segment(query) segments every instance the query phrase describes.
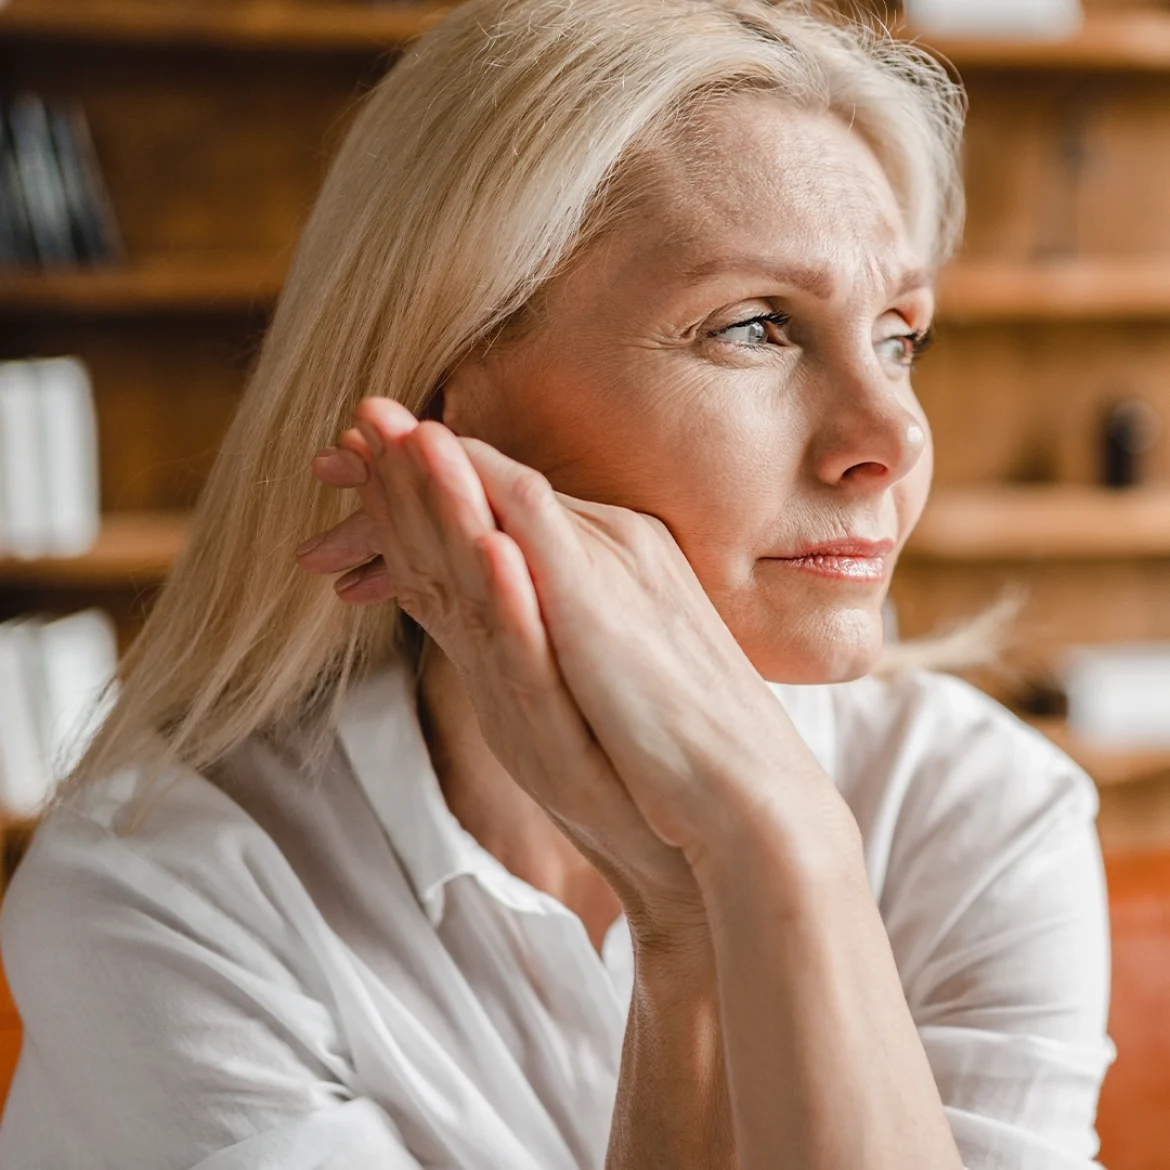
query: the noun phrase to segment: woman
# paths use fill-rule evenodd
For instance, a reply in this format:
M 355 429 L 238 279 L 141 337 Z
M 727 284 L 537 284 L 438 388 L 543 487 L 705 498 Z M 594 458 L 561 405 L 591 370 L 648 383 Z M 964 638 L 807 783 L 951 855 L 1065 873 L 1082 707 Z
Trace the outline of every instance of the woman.
M 415 46 L 368 100 L 330 174 L 184 554 L 127 661 L 119 706 L 32 845 L 3 908 L 3 956 L 28 1037 L 0 1135 L 3 1165 L 73 1167 L 706 1168 L 1082 1168 L 1092 1164 L 1096 1096 L 1107 1062 L 1108 926 L 1091 782 L 1055 749 L 963 683 L 918 671 L 877 675 L 888 577 L 929 491 L 931 438 L 909 380 L 933 315 L 932 275 L 953 247 L 961 212 L 955 162 L 963 101 L 939 68 L 911 49 L 787 5 L 743 0 L 471 0 Z

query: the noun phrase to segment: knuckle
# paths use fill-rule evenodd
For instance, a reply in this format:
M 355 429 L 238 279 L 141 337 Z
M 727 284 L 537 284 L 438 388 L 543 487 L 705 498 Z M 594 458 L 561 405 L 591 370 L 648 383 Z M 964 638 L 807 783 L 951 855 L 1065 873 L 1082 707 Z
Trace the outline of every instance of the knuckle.
M 465 598 L 462 613 L 462 623 L 469 634 L 478 639 L 488 641 L 493 640 L 496 630 L 496 625 L 489 605 L 477 599 Z
M 523 507 L 535 511 L 542 512 L 555 505 L 556 497 L 549 480 L 542 474 L 533 470 L 528 470 L 517 475 L 512 487 L 512 493 L 515 500 Z

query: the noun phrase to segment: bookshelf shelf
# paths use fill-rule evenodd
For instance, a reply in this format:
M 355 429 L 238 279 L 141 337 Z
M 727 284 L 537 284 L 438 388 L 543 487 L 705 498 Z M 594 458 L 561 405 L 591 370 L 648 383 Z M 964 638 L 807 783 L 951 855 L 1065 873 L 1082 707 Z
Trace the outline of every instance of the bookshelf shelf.
M 1113 490 L 1076 485 L 1006 486 L 937 490 L 906 548 L 906 558 L 942 561 L 1027 561 L 1041 558 L 1088 559 L 1170 557 L 1170 487 Z
M 179 257 L 120 267 L 0 273 L 0 313 L 6 316 L 101 315 L 152 313 L 247 312 L 271 307 L 280 292 L 285 272 L 269 257 L 198 257 Z M 939 284 L 939 318 L 960 323 L 996 323 L 1017 321 L 1136 320 L 1170 320 L 1170 258 L 1162 260 L 1112 258 L 1034 262 L 962 261 L 941 273 Z
M 89 315 L 152 313 L 244 312 L 271 307 L 279 293 L 284 276 L 267 258 L 193 258 L 118 267 L 0 272 L 0 313 L 6 316 Z
M 902 35 L 917 41 L 934 53 L 948 60 L 959 69 L 1024 69 L 1035 70 L 1156 71 L 1170 70 L 1170 11 L 1133 10 L 1111 13 L 1088 13 L 1079 31 L 1072 36 L 1053 40 L 1002 38 L 964 38 L 932 37 L 904 29 Z
M 0 39 L 71 40 L 90 43 L 203 46 L 233 49 L 368 51 L 393 48 L 421 34 L 449 10 L 450 4 L 400 2 L 377 4 L 355 0 L 249 0 L 225 3 L 202 0 L 67 0 L 13 0 L 0 11 Z
M 939 318 L 961 322 L 1064 321 L 1114 319 L 1170 319 L 1170 258 L 1134 258 L 1096 258 L 1026 262 L 960 261 L 939 275 Z
M 1046 717 L 1028 719 L 1029 723 L 1063 750 L 1091 776 L 1099 787 L 1112 787 L 1170 775 L 1170 750 L 1119 750 L 1101 747 L 1081 739 L 1071 732 L 1063 719 Z
M 186 530 L 186 516 L 182 513 L 152 512 L 108 513 L 96 544 L 88 553 L 75 557 L 26 560 L 0 557 L 0 585 L 85 588 L 157 585 L 162 581 L 182 546 Z
M 223 3 L 216 0 L 79 0 L 12 0 L 0 13 L 0 39 L 70 40 L 93 43 L 201 46 L 238 49 L 364 51 L 393 48 L 417 36 L 443 17 L 452 4 L 430 2 L 371 3 L 354 0 L 247 0 L 241 3 Z M 1154 71 L 1170 69 L 1170 12 L 1132 11 L 1108 14 L 1088 14 L 1079 33 L 1059 40 L 931 37 L 908 28 L 901 33 L 962 68 L 1067 70 Z

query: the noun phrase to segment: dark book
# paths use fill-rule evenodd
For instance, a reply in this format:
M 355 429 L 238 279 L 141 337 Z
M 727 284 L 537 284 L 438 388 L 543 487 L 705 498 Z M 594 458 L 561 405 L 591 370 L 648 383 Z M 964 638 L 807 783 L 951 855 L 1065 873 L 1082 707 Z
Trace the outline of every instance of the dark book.
M 0 107 L 0 265 L 7 267 L 36 265 L 38 258 L 23 194 L 15 151 L 2 109 Z
M 21 186 L 38 258 L 43 266 L 71 265 L 79 259 L 73 241 L 62 177 L 53 147 L 47 112 L 43 102 L 37 95 L 26 93 L 15 97 L 8 105 L 7 118 L 14 146 Z
M 46 106 L 52 142 L 61 175 L 75 252 L 81 260 L 93 264 L 116 262 L 124 258 L 124 250 L 84 111 L 77 102 L 62 103 L 52 102 Z

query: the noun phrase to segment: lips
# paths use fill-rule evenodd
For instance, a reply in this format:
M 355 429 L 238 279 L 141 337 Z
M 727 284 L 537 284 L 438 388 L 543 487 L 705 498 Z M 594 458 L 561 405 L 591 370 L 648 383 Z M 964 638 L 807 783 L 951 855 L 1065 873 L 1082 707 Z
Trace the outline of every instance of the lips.
M 787 560 L 801 560 L 818 557 L 841 558 L 858 558 L 871 559 L 885 557 L 894 547 L 896 542 L 890 539 L 873 541 L 859 538 L 848 537 L 829 541 L 807 545 L 792 553 L 778 555 L 768 559 Z
M 866 583 L 883 583 L 887 577 L 886 555 L 896 546 L 893 540 L 874 541 L 851 537 L 808 545 L 795 554 L 785 556 L 766 558 L 771 562 L 818 576 L 843 581 Z

